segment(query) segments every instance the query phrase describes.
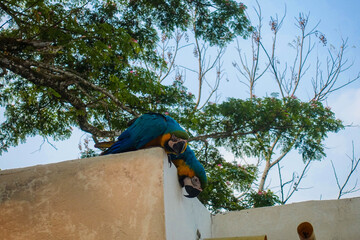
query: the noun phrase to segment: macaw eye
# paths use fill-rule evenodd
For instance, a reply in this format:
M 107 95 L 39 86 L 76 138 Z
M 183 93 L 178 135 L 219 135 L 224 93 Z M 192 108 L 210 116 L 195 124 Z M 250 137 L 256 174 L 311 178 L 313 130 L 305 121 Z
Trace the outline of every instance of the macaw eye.
M 174 141 L 178 140 L 177 139 L 177 137 L 173 134 L 172 134 L 170 139 Z
M 195 185 L 199 183 L 199 179 L 196 177 L 195 177 L 191 179 L 192 183 Z

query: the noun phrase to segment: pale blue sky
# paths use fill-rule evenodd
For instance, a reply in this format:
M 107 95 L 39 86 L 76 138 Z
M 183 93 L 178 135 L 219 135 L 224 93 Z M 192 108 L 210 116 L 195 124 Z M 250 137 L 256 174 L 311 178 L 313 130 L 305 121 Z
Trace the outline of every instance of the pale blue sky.
M 360 17 L 358 13 L 360 6 L 360 1 L 309 0 L 293 1 L 276 0 L 268 1 L 258 1 L 262 7 L 264 28 L 268 28 L 269 16 L 277 14 L 282 16 L 286 2 L 287 14 L 281 34 L 283 34 L 278 46 L 279 54 L 286 59 L 288 49 L 287 44 L 293 37 L 295 33 L 294 22 L 294 17 L 298 16 L 299 12 L 310 13 L 310 24 L 314 25 L 320 20 L 319 30 L 324 33 L 330 43 L 337 47 L 342 38 L 349 38 L 347 56 L 351 61 L 355 60 L 353 68 L 342 76 L 346 79 L 352 77 L 360 70 L 360 31 L 359 27 Z M 356 157 L 360 157 L 360 106 L 360 81 L 359 81 L 335 93 L 328 99 L 327 103 L 335 113 L 337 117 L 343 120 L 345 124 L 352 124 L 356 127 L 347 128 L 336 134 L 330 134 L 326 142 L 328 157 L 321 162 L 314 163 L 303 182 L 301 186 L 309 189 L 300 191 L 295 194 L 291 201 L 299 201 L 325 199 L 333 199 L 337 197 L 337 189 L 329 160 L 333 160 L 338 169 L 340 180 L 343 181 L 350 163 L 346 155 L 351 155 L 351 142 L 354 141 Z M 29 138 L 26 144 L 22 144 L 15 148 L 10 148 L 8 152 L 0 156 L 0 169 L 16 168 L 74 159 L 79 157 L 78 144 L 84 136 L 82 132 L 74 129 L 74 134 L 69 140 L 61 142 L 51 142 L 56 146 L 57 150 L 50 145 L 45 143 L 41 146 L 43 140 L 39 137 Z M 223 81 L 219 90 L 222 98 L 231 97 L 247 97 L 246 89 L 235 78 L 236 74 L 231 64 L 234 52 L 234 45 L 228 47 L 228 51 L 224 59 L 224 67 L 228 74 L 229 81 Z M 297 154 L 292 154 L 284 162 L 287 173 L 284 177 L 290 177 L 293 171 L 300 171 L 302 164 Z M 259 82 L 258 92 L 260 96 L 272 93 L 265 83 Z M 196 93 L 196 84 L 191 82 L 189 73 L 187 80 L 188 87 Z M 252 5 L 255 1 L 243 1 L 248 6 L 249 15 L 253 17 Z M 275 176 L 270 182 L 270 187 L 278 185 Z M 356 178 L 360 172 L 359 168 L 351 184 L 354 184 Z M 318 53 L 323 54 L 324 49 L 319 48 Z M 360 196 L 360 192 L 348 196 Z M 244 52 L 248 47 L 244 41 Z M 276 170 L 271 173 L 276 175 Z M 310 91 L 303 95 L 310 94 Z M 230 155 L 225 155 L 230 159 Z M 279 190 L 274 187 L 274 191 Z M 186 59 L 193 57 L 187 56 Z

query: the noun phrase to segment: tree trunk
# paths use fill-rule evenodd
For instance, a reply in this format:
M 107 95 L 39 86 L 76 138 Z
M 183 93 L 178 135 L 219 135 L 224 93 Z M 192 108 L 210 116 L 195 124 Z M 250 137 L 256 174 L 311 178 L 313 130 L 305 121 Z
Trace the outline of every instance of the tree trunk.
M 264 186 L 268 173 L 270 169 L 270 159 L 267 159 L 266 161 L 265 170 L 264 168 L 263 172 L 259 185 L 258 192 L 260 192 L 264 191 Z

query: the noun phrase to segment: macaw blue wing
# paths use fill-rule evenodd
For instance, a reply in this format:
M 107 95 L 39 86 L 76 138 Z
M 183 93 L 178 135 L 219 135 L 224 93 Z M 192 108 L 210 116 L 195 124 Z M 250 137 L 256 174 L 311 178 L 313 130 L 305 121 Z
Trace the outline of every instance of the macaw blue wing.
M 138 118 L 120 135 L 115 143 L 103 153 L 103 155 L 123 152 L 135 150 L 145 147 L 152 141 L 165 134 L 169 134 L 168 138 L 170 138 L 170 134 L 173 134 L 179 138 L 188 139 L 189 137 L 187 133 L 175 120 L 170 117 L 155 113 L 149 113 L 143 115 Z
M 123 152 L 135 150 L 139 149 L 152 140 L 163 134 L 165 132 L 167 125 L 165 118 L 159 114 L 144 114 L 138 118 L 118 137 L 116 142 L 109 148 L 103 153 L 103 155 Z

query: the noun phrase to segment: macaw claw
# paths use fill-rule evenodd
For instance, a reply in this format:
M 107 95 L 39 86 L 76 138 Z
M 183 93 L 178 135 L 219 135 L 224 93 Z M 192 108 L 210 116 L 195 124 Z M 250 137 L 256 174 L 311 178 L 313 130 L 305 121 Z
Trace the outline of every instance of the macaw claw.
M 172 163 L 170 156 L 168 154 L 168 160 L 169 166 L 171 169 Z

